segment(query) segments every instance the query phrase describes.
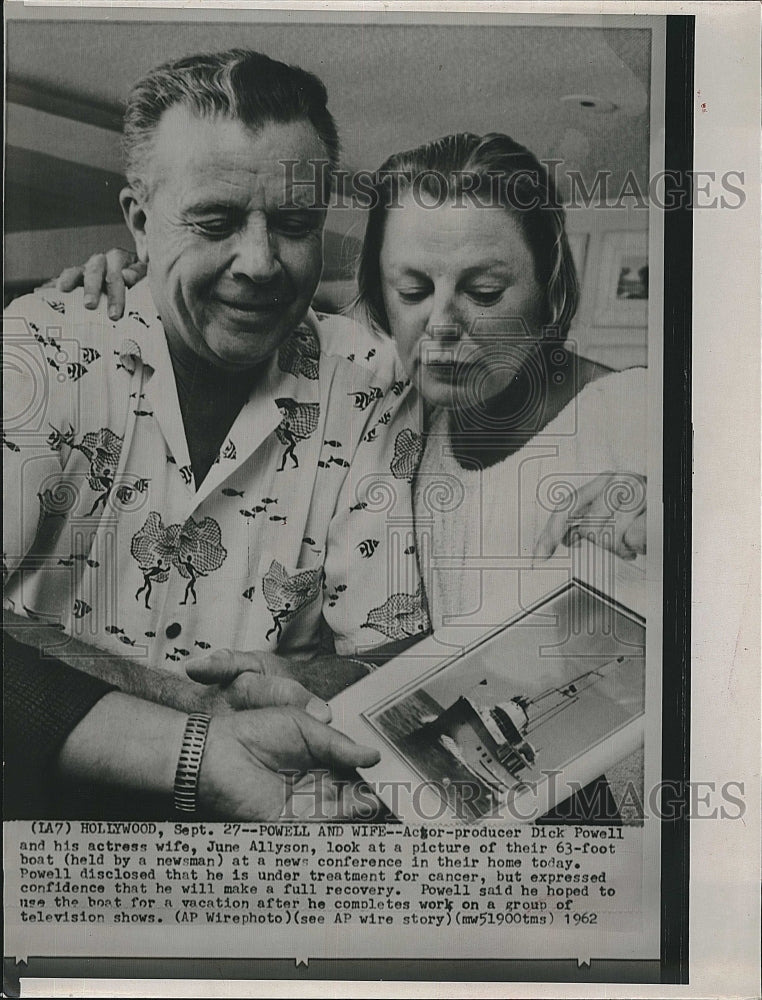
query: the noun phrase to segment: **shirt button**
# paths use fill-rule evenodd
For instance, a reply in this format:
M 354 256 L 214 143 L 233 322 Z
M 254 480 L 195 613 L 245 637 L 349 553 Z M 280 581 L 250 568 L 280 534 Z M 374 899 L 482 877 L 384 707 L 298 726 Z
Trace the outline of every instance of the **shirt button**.
M 175 622 L 167 626 L 165 633 L 168 639 L 173 640 L 177 638 L 180 634 L 182 629 L 179 623 Z

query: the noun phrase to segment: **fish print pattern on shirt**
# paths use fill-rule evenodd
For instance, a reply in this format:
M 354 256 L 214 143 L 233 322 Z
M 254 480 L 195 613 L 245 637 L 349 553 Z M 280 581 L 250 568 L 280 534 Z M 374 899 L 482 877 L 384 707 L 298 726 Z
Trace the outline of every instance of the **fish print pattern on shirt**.
M 122 437 L 114 433 L 111 429 L 104 427 L 95 432 L 88 432 L 81 438 L 80 443 L 76 443 L 74 429 L 70 427 L 65 433 L 53 427 L 47 441 L 52 451 L 59 451 L 65 447 L 71 450 L 78 450 L 88 459 L 90 466 L 87 481 L 90 489 L 98 494 L 87 516 L 93 516 L 100 505 L 105 508 L 111 493 L 121 453 Z
M 9 334 L 35 362 L 34 369 L 8 377 L 8 413 L 13 415 L 12 399 L 23 403 L 42 371 L 47 386 L 42 413 L 22 423 L 5 420 L 6 532 L 4 563 L 7 605 L 43 614 L 47 621 L 106 650 L 134 658 L 136 669 L 147 666 L 183 675 L 184 650 L 227 647 L 299 652 L 320 651 L 324 628 L 330 628 L 337 652 L 350 656 L 387 638 L 366 622 L 389 598 L 387 574 L 378 570 L 390 560 L 387 515 L 369 500 L 369 484 L 390 474 L 396 432 L 416 426 L 416 399 L 399 385 L 401 370 L 392 348 L 346 317 L 308 314 L 295 337 L 270 359 L 258 391 L 245 403 L 206 482 L 194 483 L 166 338 L 146 282 L 127 291 L 128 310 L 119 322 L 85 309 L 81 292 L 47 295 L 64 306 L 60 312 L 37 294 L 18 299 L 5 317 Z M 400 480 L 396 515 L 404 516 L 407 484 Z M 65 373 L 67 364 L 83 364 L 89 371 L 73 370 L 76 381 Z M 288 580 L 278 580 L 273 563 L 280 564 Z M 416 591 L 413 578 L 398 590 Z M 375 428 L 372 444 L 364 439 Z
M 424 447 L 422 435 L 409 428 L 405 428 L 396 435 L 394 449 L 394 457 L 390 465 L 390 470 L 395 478 L 411 481 L 417 469 Z
M 430 621 L 421 585 L 414 594 L 398 593 L 393 595 L 381 606 L 371 610 L 366 621 L 362 627 L 372 629 L 382 634 L 391 640 L 400 640 L 418 635 L 422 636 L 431 630 Z

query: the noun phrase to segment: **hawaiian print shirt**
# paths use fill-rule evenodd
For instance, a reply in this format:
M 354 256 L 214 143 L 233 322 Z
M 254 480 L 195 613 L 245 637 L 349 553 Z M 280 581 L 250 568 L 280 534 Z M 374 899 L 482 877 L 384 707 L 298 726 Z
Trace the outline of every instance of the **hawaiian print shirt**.
M 339 654 L 358 655 L 370 647 L 427 631 L 428 620 L 415 547 L 409 486 L 422 449 L 415 403 L 391 345 L 347 318 L 311 313 L 276 354 L 235 421 L 207 477 L 195 488 L 169 351 L 146 281 L 129 291 L 124 318 L 116 323 L 83 308 L 81 291 L 66 295 L 46 288 L 10 304 L 5 323 L 5 606 L 95 645 L 181 674 L 185 658 L 215 648 L 267 650 L 307 657 L 332 643 Z

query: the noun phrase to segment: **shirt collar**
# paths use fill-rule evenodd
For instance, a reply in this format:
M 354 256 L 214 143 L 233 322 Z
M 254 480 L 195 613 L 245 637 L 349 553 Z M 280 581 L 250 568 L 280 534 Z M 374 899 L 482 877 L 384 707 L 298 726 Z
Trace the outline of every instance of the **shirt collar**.
M 175 377 L 165 331 L 155 307 L 148 283 L 145 279 L 127 292 L 124 318 L 115 325 L 122 337 L 119 349 L 120 361 L 130 372 L 135 372 L 137 364 L 148 370 L 144 384 L 146 401 L 179 468 L 187 467 L 186 486 L 189 496 L 189 513 L 196 507 L 252 454 L 281 421 L 282 415 L 274 400 L 281 396 L 294 397 L 302 401 L 319 399 L 319 381 L 295 377 L 280 368 L 276 351 L 261 380 L 253 390 L 230 430 L 229 440 L 233 442 L 235 457 L 213 465 L 203 484 L 195 491 L 190 481 L 190 462 L 177 392 Z M 307 326 L 317 334 L 318 318 L 310 311 L 294 332 Z
M 116 323 L 116 330 L 122 337 L 118 350 L 121 362 L 126 365 L 139 361 L 156 371 L 170 361 L 165 332 L 152 297 L 148 280 L 144 279 L 126 291 L 125 311 L 123 318 Z

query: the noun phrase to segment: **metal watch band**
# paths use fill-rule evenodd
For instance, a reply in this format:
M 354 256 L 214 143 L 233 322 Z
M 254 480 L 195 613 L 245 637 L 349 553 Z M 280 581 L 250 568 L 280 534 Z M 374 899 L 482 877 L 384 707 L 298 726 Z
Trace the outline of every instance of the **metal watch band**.
M 174 781 L 174 806 L 176 811 L 187 813 L 195 813 L 197 804 L 197 792 L 200 768 L 211 717 L 203 713 L 192 713 L 188 717 L 184 733 Z

